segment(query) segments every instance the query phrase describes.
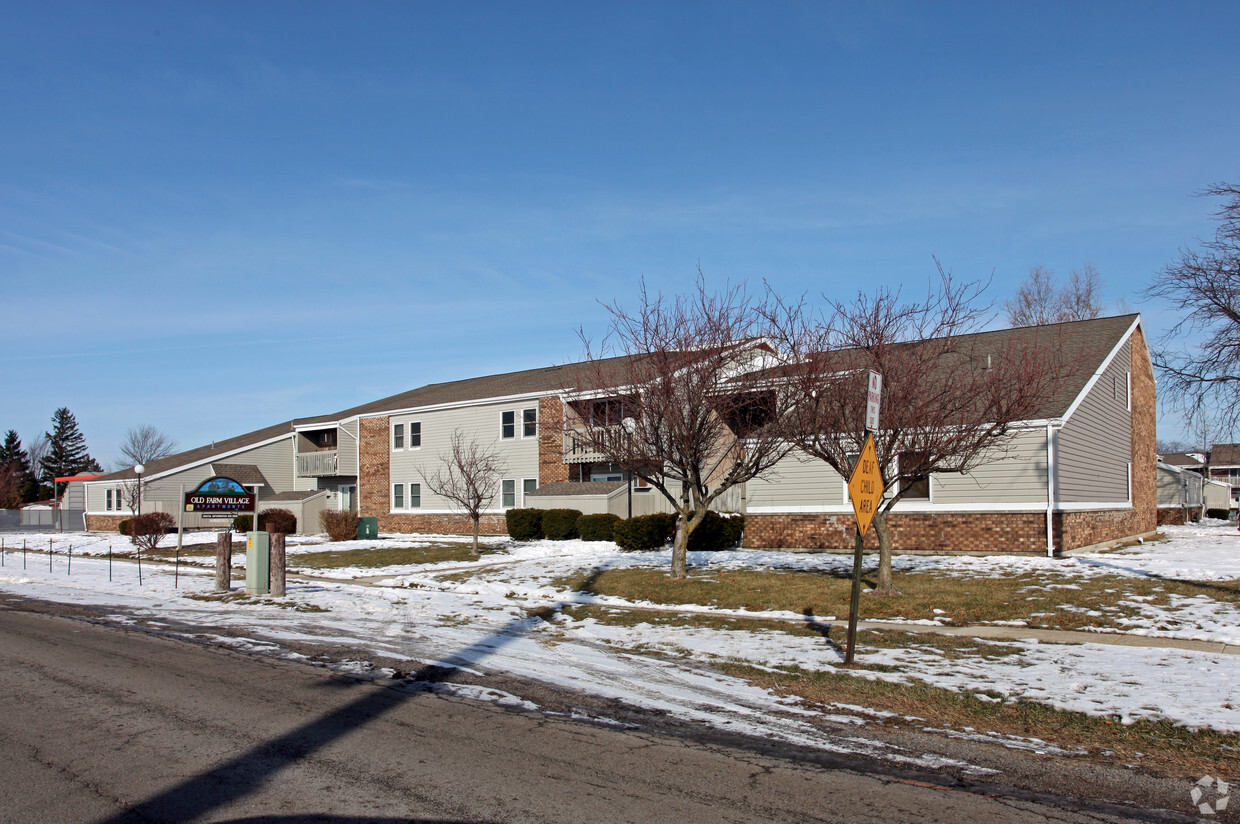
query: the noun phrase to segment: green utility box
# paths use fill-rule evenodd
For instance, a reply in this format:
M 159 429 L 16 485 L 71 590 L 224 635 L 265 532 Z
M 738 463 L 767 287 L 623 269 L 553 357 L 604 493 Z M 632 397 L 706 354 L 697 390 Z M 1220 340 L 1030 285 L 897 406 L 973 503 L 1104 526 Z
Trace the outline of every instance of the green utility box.
M 377 517 L 361 517 L 358 522 L 357 535 L 357 539 L 376 539 L 378 536 L 378 521 Z
M 269 594 L 270 588 L 270 535 L 266 532 L 252 532 L 247 532 L 246 571 L 246 590 L 248 594 L 255 595 Z

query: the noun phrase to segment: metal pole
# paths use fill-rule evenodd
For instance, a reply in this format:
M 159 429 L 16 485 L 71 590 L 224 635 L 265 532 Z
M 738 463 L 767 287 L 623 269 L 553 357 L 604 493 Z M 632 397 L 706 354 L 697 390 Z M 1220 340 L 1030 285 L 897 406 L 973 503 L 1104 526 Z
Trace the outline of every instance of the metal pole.
M 53 540 L 49 537 L 49 572 L 51 572 L 53 568 L 52 565 L 53 558 L 52 554 L 53 550 Z
M 136 549 L 137 562 L 139 578 L 139 583 L 141 587 L 142 584 L 142 573 L 141 552 L 140 547 Z
M 856 534 L 851 595 L 845 657 L 844 664 L 849 665 L 853 664 L 859 611 L 862 571 L 863 537 L 858 527 Z
M 108 562 L 109 578 L 109 582 L 112 582 L 112 545 L 113 544 L 109 543 L 108 554 Z
M 178 514 L 177 525 L 178 529 L 177 548 L 178 557 L 183 545 L 183 519 L 185 508 L 184 500 L 185 496 L 184 483 L 180 484 L 180 495 L 178 499 Z
M 179 588 L 179 559 L 180 547 L 178 546 L 175 557 L 174 574 L 174 588 Z
M 67 575 L 71 575 L 72 553 L 72 544 L 70 543 L 68 547 L 68 562 Z
M 23 551 L 23 569 L 26 569 L 27 559 L 27 542 L 25 538 L 23 538 L 22 553 Z

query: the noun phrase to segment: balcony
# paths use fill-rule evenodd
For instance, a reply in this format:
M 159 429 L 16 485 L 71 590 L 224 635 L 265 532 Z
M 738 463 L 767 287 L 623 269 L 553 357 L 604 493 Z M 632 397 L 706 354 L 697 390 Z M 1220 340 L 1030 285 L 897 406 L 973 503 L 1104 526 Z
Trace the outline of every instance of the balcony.
M 628 433 L 620 426 L 609 427 L 597 427 L 592 430 L 590 436 L 586 436 L 584 432 L 569 430 L 564 433 L 564 463 L 569 464 L 577 464 L 607 462 L 611 459 L 603 454 L 593 450 L 591 441 L 597 444 L 600 433 L 607 438 L 624 436 Z
M 303 478 L 310 477 L 333 476 L 338 474 L 338 450 L 325 450 L 316 452 L 298 453 L 296 457 L 296 475 Z

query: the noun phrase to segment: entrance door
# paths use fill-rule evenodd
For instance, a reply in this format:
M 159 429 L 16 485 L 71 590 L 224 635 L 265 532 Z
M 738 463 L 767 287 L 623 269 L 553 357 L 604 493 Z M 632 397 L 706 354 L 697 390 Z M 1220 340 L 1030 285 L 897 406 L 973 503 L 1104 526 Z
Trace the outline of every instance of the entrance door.
M 355 508 L 355 485 L 343 485 L 339 487 L 339 506 L 341 511 L 353 511 Z

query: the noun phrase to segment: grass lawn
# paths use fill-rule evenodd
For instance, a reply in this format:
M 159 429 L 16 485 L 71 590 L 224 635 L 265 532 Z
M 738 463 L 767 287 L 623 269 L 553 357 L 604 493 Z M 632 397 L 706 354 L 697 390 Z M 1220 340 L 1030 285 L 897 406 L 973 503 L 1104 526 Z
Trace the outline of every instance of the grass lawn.
M 1240 770 L 1240 735 L 1203 730 L 1195 731 L 1166 722 L 1140 721 L 1126 725 L 1115 719 L 1062 710 L 1032 701 L 1007 702 L 983 690 L 959 692 L 918 682 L 898 683 L 879 679 L 894 668 L 861 663 L 847 671 L 812 671 L 794 667 L 757 666 L 744 661 L 725 661 L 712 664 L 722 671 L 780 695 L 796 696 L 824 711 L 858 715 L 876 724 L 876 713 L 893 713 L 880 721 L 888 726 L 940 730 L 958 734 L 990 733 L 1039 739 L 1086 757 L 1110 763 L 1134 764 L 1163 774 L 1194 779 L 1206 774 L 1233 776 Z M 809 620 L 803 624 L 670 611 L 633 611 L 579 606 L 564 609 L 567 616 L 615 625 L 649 624 L 782 633 L 799 636 L 820 636 L 843 648 L 845 626 L 828 627 Z M 933 649 L 945 658 L 998 659 L 1021 653 L 1019 645 L 927 633 L 862 630 L 858 636 L 858 653 L 904 647 Z M 632 651 L 651 655 L 647 648 Z
M 301 568 L 322 569 L 347 568 L 374 568 L 413 564 L 429 564 L 445 562 L 469 562 L 477 559 L 470 555 L 470 544 L 463 542 L 443 542 L 429 545 L 410 546 L 400 545 L 341 550 L 328 550 L 310 553 L 300 553 L 289 558 L 289 569 Z M 480 544 L 480 556 L 503 555 L 503 550 L 491 548 Z
M 1204 596 L 1219 601 L 1240 604 L 1240 582 L 1195 582 L 1114 576 L 1067 578 L 1022 574 L 982 580 L 959 576 L 916 572 L 897 574 L 895 582 L 902 594 L 890 597 L 868 596 L 862 600 L 861 617 L 868 620 L 901 619 L 929 619 L 952 625 L 1021 621 L 1033 628 L 1076 629 L 1085 627 L 1126 628 L 1122 619 L 1137 619 L 1142 615 L 1138 601 L 1153 606 L 1172 607 L 1173 596 L 1190 597 Z M 574 590 L 660 604 L 693 604 L 723 609 L 759 611 L 788 611 L 823 617 L 848 615 L 850 582 L 846 573 L 731 569 L 696 571 L 684 580 L 671 580 L 665 568 L 638 567 L 581 573 L 555 583 Z M 863 588 L 873 590 L 872 576 L 868 576 Z

